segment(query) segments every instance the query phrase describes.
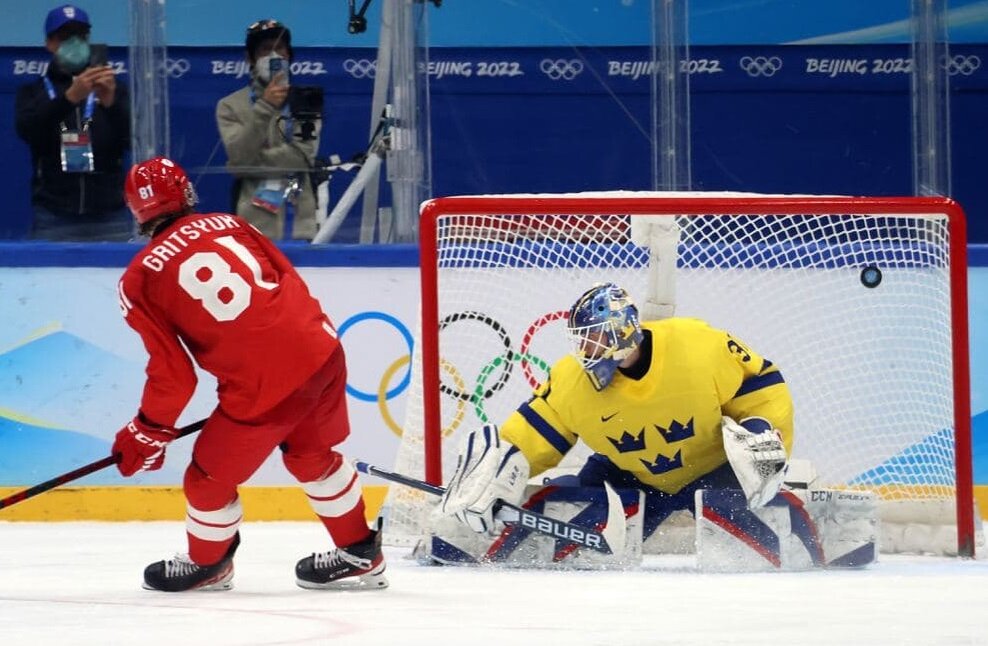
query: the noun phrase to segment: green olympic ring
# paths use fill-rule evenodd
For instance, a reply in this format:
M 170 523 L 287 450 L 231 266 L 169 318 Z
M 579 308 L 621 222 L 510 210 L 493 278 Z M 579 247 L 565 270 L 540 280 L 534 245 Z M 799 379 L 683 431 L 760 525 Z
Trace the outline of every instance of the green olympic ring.
M 487 423 L 489 419 L 484 410 L 483 403 L 487 398 L 484 388 L 487 380 L 492 373 L 506 360 L 504 355 L 499 355 L 489 362 L 482 370 L 478 377 L 471 400 L 474 406 L 476 415 L 483 423 Z M 510 352 L 507 360 L 514 362 L 520 362 L 524 361 L 533 363 L 548 374 L 550 369 L 549 364 L 540 358 L 527 353 L 516 353 Z

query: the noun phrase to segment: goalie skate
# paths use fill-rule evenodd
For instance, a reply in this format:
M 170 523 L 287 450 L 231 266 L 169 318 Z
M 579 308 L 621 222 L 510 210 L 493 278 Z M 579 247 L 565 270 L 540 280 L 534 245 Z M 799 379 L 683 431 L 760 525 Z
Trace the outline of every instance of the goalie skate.
M 296 566 L 296 582 L 300 587 L 308 589 L 339 589 L 348 590 L 371 589 L 382 589 L 388 587 L 388 581 L 384 575 L 386 566 L 381 547 L 381 535 L 379 531 L 372 531 L 370 536 L 360 543 L 322 553 L 315 553 L 300 560 Z
M 189 559 L 188 555 L 178 555 L 173 559 L 159 561 L 151 564 L 144 570 L 144 589 L 170 592 L 180 592 L 192 590 L 228 590 L 232 588 L 233 569 L 233 557 L 240 543 L 238 532 L 223 558 L 215 564 L 207 566 L 200 566 Z

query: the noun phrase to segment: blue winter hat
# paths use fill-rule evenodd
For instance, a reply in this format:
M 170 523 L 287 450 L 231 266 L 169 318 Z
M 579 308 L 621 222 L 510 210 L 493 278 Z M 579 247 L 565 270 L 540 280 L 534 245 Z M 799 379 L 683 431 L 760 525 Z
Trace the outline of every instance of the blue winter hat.
M 65 25 L 72 22 L 84 24 L 87 28 L 91 28 L 88 15 L 84 10 L 76 6 L 66 4 L 51 10 L 48 14 L 45 23 L 45 35 L 47 37 Z

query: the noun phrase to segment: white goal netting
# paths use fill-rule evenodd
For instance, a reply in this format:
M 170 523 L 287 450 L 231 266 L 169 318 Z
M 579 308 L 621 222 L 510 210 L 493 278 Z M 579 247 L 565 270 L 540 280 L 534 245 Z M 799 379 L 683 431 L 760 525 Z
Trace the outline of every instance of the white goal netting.
M 569 350 L 563 331 L 566 312 L 578 295 L 598 281 L 613 281 L 627 288 L 646 318 L 674 315 L 701 318 L 743 339 L 781 369 L 792 392 L 796 413 L 794 457 L 811 460 L 822 486 L 861 486 L 875 491 L 886 501 L 915 502 L 919 520 L 954 509 L 958 495 L 970 505 L 970 474 L 956 471 L 956 452 L 969 452 L 969 412 L 957 376 L 966 370 L 966 313 L 951 286 L 964 281 L 963 216 L 950 200 L 639 193 L 434 199 L 424 207 L 422 223 L 423 322 L 413 353 L 413 376 L 396 471 L 423 478 L 427 462 L 454 465 L 458 434 L 488 421 L 499 423 L 532 393 L 552 363 Z M 432 501 L 426 494 L 393 486 L 386 505 L 388 541 L 408 542 L 427 532 Z M 957 424 L 957 411 L 967 411 L 967 421 Z

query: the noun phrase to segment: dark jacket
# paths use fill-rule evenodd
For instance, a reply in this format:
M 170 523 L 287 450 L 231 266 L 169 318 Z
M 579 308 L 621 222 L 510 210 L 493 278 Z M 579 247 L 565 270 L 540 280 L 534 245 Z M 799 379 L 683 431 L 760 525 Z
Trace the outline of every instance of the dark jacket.
M 79 214 L 94 215 L 122 208 L 124 175 L 123 158 L 130 145 L 130 118 L 128 93 L 123 83 L 117 79 L 114 104 L 108 109 L 96 103 L 89 132 L 93 147 L 95 172 L 89 173 L 64 173 L 61 169 L 61 150 L 60 125 L 63 121 L 69 129 L 80 129 L 85 103 L 75 106 L 63 96 L 71 82 L 71 77 L 59 70 L 53 60 L 45 74 L 52 82 L 56 96 L 52 100 L 42 78 L 20 87 L 16 97 L 16 132 L 30 147 L 32 158 L 32 204 L 60 214 Z

